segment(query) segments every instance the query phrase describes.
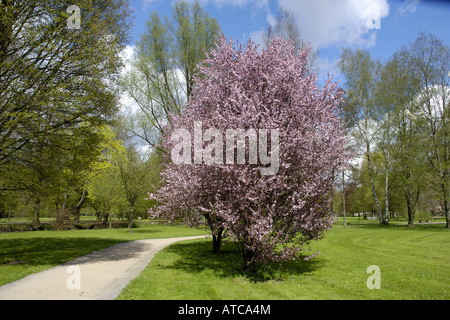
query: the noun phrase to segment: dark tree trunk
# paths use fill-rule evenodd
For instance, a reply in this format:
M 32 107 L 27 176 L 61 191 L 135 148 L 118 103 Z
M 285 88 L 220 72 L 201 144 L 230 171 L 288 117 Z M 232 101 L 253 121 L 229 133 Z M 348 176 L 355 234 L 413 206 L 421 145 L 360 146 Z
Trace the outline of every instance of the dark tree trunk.
M 255 262 L 253 258 L 253 252 L 248 250 L 243 250 L 243 257 L 244 261 L 243 268 L 244 271 L 250 271 L 251 273 L 255 273 L 256 271 L 256 266 Z
M 368 143 L 367 146 L 367 159 L 369 175 L 372 193 L 375 202 L 376 208 L 377 216 L 380 220 L 381 223 L 383 220 L 381 209 L 378 197 L 377 196 L 373 176 L 371 159 L 370 154 L 370 147 Z
M 77 221 L 81 220 L 80 219 L 81 211 L 81 207 L 83 204 L 86 198 L 87 193 L 86 189 L 83 189 L 83 191 L 80 200 L 76 206 L 74 208 L 74 219 Z
M 408 226 L 410 227 L 414 226 L 414 216 L 415 211 L 412 205 L 411 196 L 409 192 L 407 192 L 406 195 L 407 208 L 408 216 Z
M 218 235 L 214 235 L 213 233 L 213 253 L 220 253 L 222 237 L 223 232 L 223 228 L 220 228 L 217 234 Z
M 40 216 L 40 197 L 36 197 L 35 202 L 33 216 L 33 220 L 32 225 L 33 229 L 37 229 L 41 226 L 39 214 Z

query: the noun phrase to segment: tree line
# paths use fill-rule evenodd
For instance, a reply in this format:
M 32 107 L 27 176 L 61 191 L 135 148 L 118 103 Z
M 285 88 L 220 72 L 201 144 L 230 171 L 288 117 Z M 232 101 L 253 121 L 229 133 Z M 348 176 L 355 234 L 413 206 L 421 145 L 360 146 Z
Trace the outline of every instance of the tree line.
M 126 45 L 130 43 L 131 9 L 127 0 L 83 1 L 76 2 L 81 11 L 80 28 L 68 28 L 67 2 L 59 0 L 45 1 L 30 0 L 22 1 L 5 0 L 0 3 L 0 218 L 24 214 L 32 217 L 34 227 L 39 228 L 42 214 L 54 216 L 61 227 L 70 216 L 79 221 L 82 208 L 89 208 L 106 226 L 113 216 L 128 218 L 131 229 L 133 217 L 146 216 L 149 203 L 146 199 L 148 193 L 158 186 L 161 163 L 161 153 L 155 146 L 172 113 L 181 114 L 192 89 L 195 69 L 213 43 L 219 31 L 217 21 L 209 16 L 197 3 L 191 5 L 183 1 L 175 3 L 172 17 L 160 18 L 156 12 L 152 14 L 147 24 L 147 32 L 137 45 L 138 55 L 132 61 L 132 73 L 122 74 L 124 63 L 122 55 Z M 124 113 L 120 97 L 125 91 L 139 107 L 139 112 L 134 114 Z
M 117 208 L 125 203 L 132 207 L 135 203 L 137 190 L 129 182 L 136 179 L 148 180 L 142 174 L 144 161 L 132 145 L 126 146 L 115 133 L 118 120 L 120 88 L 117 81 L 123 65 L 120 54 L 130 39 L 131 11 L 128 2 L 124 0 L 90 1 L 78 1 L 77 5 L 82 13 L 79 29 L 68 28 L 67 2 L 58 0 L 46 1 L 29 0 L 21 1 L 5 0 L 0 3 L 0 215 L 9 216 L 25 211 L 32 216 L 34 226 L 39 229 L 41 210 L 51 211 L 61 225 L 70 213 L 79 220 L 82 207 L 88 204 L 97 212 L 99 218 L 106 219 L 113 205 Z M 122 194 L 121 203 L 116 200 L 117 196 L 106 197 L 107 187 L 116 188 L 115 193 Z M 137 163 L 141 167 L 138 174 Z
M 345 91 L 346 99 L 341 108 L 342 118 L 348 128 L 349 146 L 359 159 L 359 163 L 349 166 L 340 176 L 341 187 L 336 203 L 342 213 L 374 212 L 382 224 L 387 224 L 390 218 L 394 218 L 398 215 L 405 215 L 410 226 L 414 225 L 415 215 L 440 215 L 446 217 L 446 227 L 449 228 L 449 164 L 450 122 L 449 113 L 450 91 L 450 52 L 449 47 L 431 33 L 421 32 L 413 42 L 404 45 L 384 63 L 371 58 L 369 51 L 356 49 L 344 49 L 338 65 L 345 77 Z

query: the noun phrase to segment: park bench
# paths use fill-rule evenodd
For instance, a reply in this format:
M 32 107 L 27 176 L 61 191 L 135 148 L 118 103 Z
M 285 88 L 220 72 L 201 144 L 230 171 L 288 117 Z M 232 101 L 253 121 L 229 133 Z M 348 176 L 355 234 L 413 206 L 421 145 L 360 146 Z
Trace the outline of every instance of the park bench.
M 418 220 L 420 223 L 424 221 L 427 222 L 428 222 L 428 218 L 418 218 Z

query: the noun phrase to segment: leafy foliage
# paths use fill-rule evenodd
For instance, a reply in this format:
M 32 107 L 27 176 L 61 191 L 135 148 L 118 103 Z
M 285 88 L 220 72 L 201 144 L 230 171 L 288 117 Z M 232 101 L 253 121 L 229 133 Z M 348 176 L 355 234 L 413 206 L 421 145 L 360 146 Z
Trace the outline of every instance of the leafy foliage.
M 273 39 L 268 49 L 259 52 L 257 46 L 250 40 L 245 47 L 241 45 L 236 49 L 233 42 L 221 37 L 218 46 L 200 68 L 193 94 L 185 114 L 172 119 L 173 128 L 167 128 L 163 148 L 170 151 L 175 145 L 170 136 L 176 128 L 184 128 L 192 135 L 195 121 L 202 121 L 203 129 L 214 128 L 224 132 L 228 129 L 258 129 L 279 130 L 279 149 L 272 144 L 271 156 L 279 153 L 280 166 L 276 175 L 262 175 L 260 170 L 264 163 L 260 160 L 255 164 L 226 164 L 225 159 L 218 159 L 212 164 L 177 165 L 171 161 L 170 152 L 166 154 L 165 162 L 168 166 L 162 174 L 165 184 L 154 197 L 161 204 L 155 211 L 158 216 L 172 220 L 182 218 L 194 225 L 206 224 L 216 238 L 220 239 L 223 232 L 236 242 L 244 259 L 244 268 L 255 269 L 255 262 L 282 261 L 294 258 L 304 245 L 311 240 L 320 238 L 333 222 L 329 208 L 331 189 L 333 184 L 332 169 L 340 167 L 345 160 L 343 129 L 337 114 L 342 92 L 330 78 L 322 90 L 317 87 L 315 76 L 309 73 L 306 67 L 309 51 L 306 46 L 299 51 L 289 40 Z M 208 154 L 207 141 L 203 141 L 203 157 Z M 215 143 L 222 138 L 215 136 Z

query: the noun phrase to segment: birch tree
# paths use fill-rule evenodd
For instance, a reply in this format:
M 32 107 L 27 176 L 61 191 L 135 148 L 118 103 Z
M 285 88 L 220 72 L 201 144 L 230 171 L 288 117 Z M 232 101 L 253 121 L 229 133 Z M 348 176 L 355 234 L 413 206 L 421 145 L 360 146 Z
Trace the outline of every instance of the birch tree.
M 412 118 L 417 124 L 429 147 L 427 154 L 427 160 L 433 171 L 438 182 L 437 183 L 440 190 L 444 216 L 446 217 L 446 228 L 450 228 L 449 224 L 450 204 L 450 128 L 450 79 L 449 75 L 450 65 L 450 48 L 432 34 L 428 34 L 422 32 L 415 41 L 402 50 L 403 55 L 409 65 L 413 68 L 415 75 L 420 80 L 420 89 L 414 102 L 416 113 Z
M 375 187 L 372 166 L 371 153 L 375 144 L 375 140 L 379 129 L 378 125 L 381 115 L 381 111 L 375 100 L 376 83 L 378 81 L 381 65 L 378 61 L 372 60 L 368 51 L 347 49 L 343 49 L 339 63 L 339 66 L 346 79 L 346 93 L 347 103 L 351 105 L 354 109 L 353 114 L 355 118 L 354 121 L 355 127 L 353 131 L 355 139 L 358 141 L 364 155 L 367 159 L 367 163 L 372 193 L 376 205 L 377 215 L 380 219 L 380 223 L 384 223 L 380 204 Z

